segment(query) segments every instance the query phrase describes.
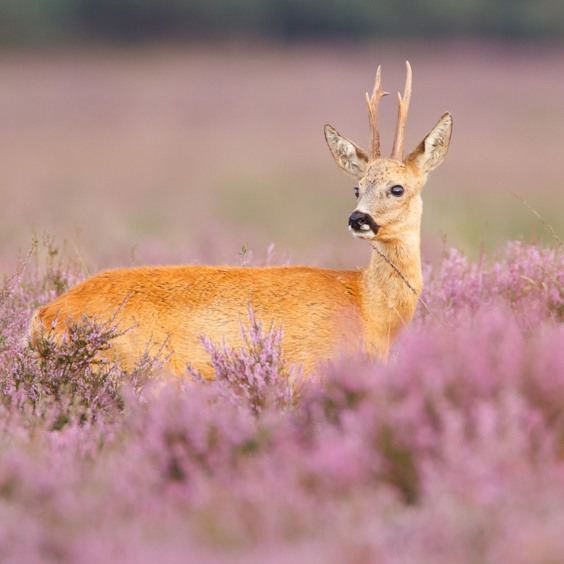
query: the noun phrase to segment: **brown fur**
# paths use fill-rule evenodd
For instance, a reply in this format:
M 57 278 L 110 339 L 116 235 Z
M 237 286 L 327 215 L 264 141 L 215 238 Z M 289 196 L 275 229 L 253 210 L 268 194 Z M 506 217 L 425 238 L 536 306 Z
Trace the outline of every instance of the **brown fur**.
M 191 266 L 134 268 L 103 272 L 78 285 L 52 303 L 37 310 L 31 324 L 32 339 L 54 327 L 56 336 L 63 337 L 69 318 L 79 322 L 84 314 L 100 321 L 106 321 L 115 315 L 123 334 L 115 339 L 113 354 L 129 369 L 145 351 L 155 353 L 162 349 L 172 373 L 183 376 L 187 363 L 212 378 L 209 360 L 199 339 L 204 334 L 214 342 L 238 346 L 242 344 L 240 322 L 246 322 L 248 305 L 265 324 L 283 325 L 285 357 L 293 363 L 302 364 L 306 373 L 312 373 L 320 360 L 329 359 L 340 353 L 364 352 L 385 359 L 394 339 L 409 322 L 417 304 L 417 297 L 382 254 L 394 264 L 419 294 L 422 287 L 420 256 L 420 224 L 422 209 L 420 194 L 428 172 L 438 166 L 446 154 L 452 126 L 451 114 L 445 114 L 431 132 L 404 162 L 378 158 L 371 161 L 364 151 L 330 127 L 326 127 L 327 141 L 338 165 L 349 174 L 359 179 L 359 198 L 357 210 L 370 214 L 379 227 L 378 233 L 354 233 L 372 242 L 372 253 L 368 267 L 355 271 L 327 270 L 303 266 L 250 268 Z M 399 184 L 405 188 L 405 195 L 401 199 L 390 195 L 390 187 Z

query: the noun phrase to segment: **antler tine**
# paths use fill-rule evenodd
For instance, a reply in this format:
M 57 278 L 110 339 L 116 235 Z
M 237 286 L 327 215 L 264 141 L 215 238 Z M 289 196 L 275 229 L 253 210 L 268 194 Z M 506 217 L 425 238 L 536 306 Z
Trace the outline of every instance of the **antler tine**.
M 404 145 L 405 137 L 405 129 L 411 94 L 412 88 L 412 74 L 411 67 L 408 61 L 406 61 L 406 69 L 407 73 L 406 82 L 403 98 L 398 92 L 398 118 L 395 137 L 391 156 L 390 158 L 399 162 L 403 162 Z
M 380 139 L 378 125 L 378 104 L 380 99 L 384 96 L 390 94 L 381 90 L 381 66 L 379 66 L 377 70 L 375 83 L 371 99 L 366 92 L 366 98 L 369 116 L 370 138 L 370 160 L 375 160 L 380 157 Z

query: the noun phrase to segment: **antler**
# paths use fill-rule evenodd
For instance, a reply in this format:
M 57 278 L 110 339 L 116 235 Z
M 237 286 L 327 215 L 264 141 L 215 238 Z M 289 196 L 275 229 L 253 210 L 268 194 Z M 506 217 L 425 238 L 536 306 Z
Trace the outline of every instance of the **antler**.
M 378 66 L 375 83 L 371 99 L 366 92 L 366 98 L 368 109 L 370 133 L 370 160 L 375 160 L 380 157 L 380 139 L 378 127 L 378 115 L 377 111 L 379 100 L 384 96 L 390 94 L 381 90 L 381 67 Z
M 396 132 L 391 156 L 390 158 L 399 162 L 403 161 L 404 146 L 406 121 L 409 107 L 412 87 L 412 74 L 411 67 L 408 61 L 406 61 L 406 66 L 407 72 L 406 83 L 403 98 L 398 92 L 398 101 L 399 105 L 398 110 L 398 118 Z

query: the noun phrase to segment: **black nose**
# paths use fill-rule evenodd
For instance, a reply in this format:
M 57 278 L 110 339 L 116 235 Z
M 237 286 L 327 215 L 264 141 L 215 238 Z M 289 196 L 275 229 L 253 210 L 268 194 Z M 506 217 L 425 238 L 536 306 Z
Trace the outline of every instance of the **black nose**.
M 368 218 L 366 214 L 361 212 L 353 212 L 349 217 L 349 227 L 355 230 L 361 230 L 361 226 L 368 223 Z

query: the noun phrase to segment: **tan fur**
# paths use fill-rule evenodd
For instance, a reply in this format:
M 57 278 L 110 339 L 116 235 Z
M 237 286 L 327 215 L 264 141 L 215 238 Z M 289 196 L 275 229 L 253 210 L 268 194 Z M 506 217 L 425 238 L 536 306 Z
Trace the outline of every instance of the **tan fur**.
M 231 346 L 242 346 L 240 322 L 246 322 L 249 304 L 264 324 L 283 325 L 285 356 L 290 362 L 303 365 L 305 373 L 313 372 L 318 362 L 343 353 L 363 352 L 385 359 L 393 341 L 410 320 L 417 304 L 417 297 L 382 255 L 389 259 L 419 294 L 422 287 L 420 256 L 420 224 L 422 209 L 420 194 L 428 172 L 440 164 L 446 154 L 452 125 L 450 114 L 445 114 L 433 130 L 404 162 L 378 158 L 371 161 L 364 151 L 330 127 L 326 127 L 327 142 L 339 166 L 359 180 L 358 210 L 369 214 L 379 226 L 378 233 L 355 233 L 358 237 L 370 240 L 373 246 L 370 261 L 366 268 L 355 271 L 328 270 L 303 266 L 253 268 L 192 266 L 134 268 L 103 272 L 78 285 L 52 303 L 37 310 L 31 324 L 31 339 L 53 328 L 59 338 L 63 338 L 69 318 L 80 322 L 84 315 L 104 322 L 114 315 L 124 333 L 115 339 L 113 353 L 129 370 L 144 352 L 155 353 L 162 349 L 172 373 L 182 376 L 188 363 L 208 377 L 213 376 L 207 355 L 199 339 L 203 334 L 216 343 L 225 342 Z M 390 195 L 390 187 L 399 184 L 405 188 L 405 197 L 399 198 Z

